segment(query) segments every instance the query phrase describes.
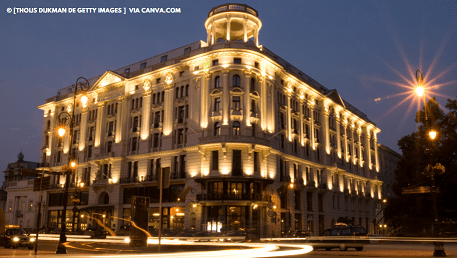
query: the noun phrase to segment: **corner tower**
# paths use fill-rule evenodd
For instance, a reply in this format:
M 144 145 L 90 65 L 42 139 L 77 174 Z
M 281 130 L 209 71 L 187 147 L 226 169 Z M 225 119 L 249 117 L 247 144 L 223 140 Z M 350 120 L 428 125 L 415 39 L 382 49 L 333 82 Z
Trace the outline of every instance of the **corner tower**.
M 217 39 L 223 39 L 229 41 L 242 40 L 246 43 L 249 38 L 254 38 L 254 43 L 257 47 L 259 46 L 258 37 L 259 31 L 261 28 L 262 24 L 258 16 L 258 12 L 253 8 L 244 4 L 233 4 L 228 4 L 220 5 L 211 9 L 205 22 L 205 27 L 207 31 L 207 43 L 210 45 L 217 43 Z

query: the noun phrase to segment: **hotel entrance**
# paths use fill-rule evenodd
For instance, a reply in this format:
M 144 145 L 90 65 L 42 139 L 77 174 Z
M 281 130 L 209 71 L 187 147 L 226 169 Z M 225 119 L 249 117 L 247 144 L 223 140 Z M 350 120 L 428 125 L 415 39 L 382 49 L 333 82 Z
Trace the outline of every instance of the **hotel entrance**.
M 226 206 L 207 206 L 203 208 L 206 209 L 206 223 L 202 225 L 202 229 L 214 233 L 218 233 L 222 232 L 225 233 L 233 231 L 259 231 L 260 226 L 259 213 L 259 209 L 255 207 L 255 209 L 250 206 L 233 206 L 230 205 Z

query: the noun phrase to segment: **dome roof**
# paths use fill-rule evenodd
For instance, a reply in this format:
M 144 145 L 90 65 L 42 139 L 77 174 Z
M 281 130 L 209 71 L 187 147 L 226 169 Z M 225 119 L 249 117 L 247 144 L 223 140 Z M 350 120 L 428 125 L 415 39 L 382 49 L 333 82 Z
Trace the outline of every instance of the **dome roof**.
M 23 160 L 24 158 L 24 156 L 22 152 L 22 148 L 21 151 L 17 156 L 18 160 Z

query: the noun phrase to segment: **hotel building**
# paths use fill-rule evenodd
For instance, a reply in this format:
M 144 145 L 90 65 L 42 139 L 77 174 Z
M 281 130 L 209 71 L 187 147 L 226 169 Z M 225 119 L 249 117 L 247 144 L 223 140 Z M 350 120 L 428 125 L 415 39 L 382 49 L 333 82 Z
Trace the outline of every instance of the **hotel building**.
M 244 4 L 223 4 L 212 9 L 204 23 L 208 41 L 198 41 L 102 75 L 90 80 L 89 103 L 83 107 L 78 97 L 74 107 L 72 86 L 61 90 L 39 107 L 44 113 L 43 137 L 40 161 L 54 172 L 51 176 L 51 189 L 47 191 L 43 223 L 49 228 L 60 227 L 64 178 L 59 172 L 68 161 L 69 150 L 76 154 L 78 166 L 71 180 L 66 222 L 69 229 L 82 228 L 99 221 L 116 231 L 131 218 L 131 197 L 139 195 L 150 197 L 149 226 L 158 227 L 159 200 L 157 176 L 163 168 L 171 168 L 171 186 L 163 194 L 163 228 L 223 231 L 250 229 L 263 237 L 279 236 L 290 230 L 307 230 L 317 234 L 330 227 L 340 218 L 346 218 L 373 231 L 375 206 L 381 198 L 382 183 L 379 179 L 379 166 L 377 136 L 380 130 L 365 114 L 341 98 L 336 89 L 328 89 L 275 54 L 259 43 L 259 33 L 262 23 L 256 10 Z M 75 125 L 73 135 L 59 138 L 56 131 L 59 113 L 75 110 Z

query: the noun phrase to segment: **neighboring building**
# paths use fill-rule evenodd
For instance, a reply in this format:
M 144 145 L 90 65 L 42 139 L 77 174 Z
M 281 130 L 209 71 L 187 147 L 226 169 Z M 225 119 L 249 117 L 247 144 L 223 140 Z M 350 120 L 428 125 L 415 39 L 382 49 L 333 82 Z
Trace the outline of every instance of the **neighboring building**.
M 158 197 L 157 175 L 164 168 L 171 168 L 171 187 L 164 191 L 163 226 L 167 228 L 223 231 L 241 229 L 255 229 L 262 237 L 279 236 L 284 232 L 295 229 L 310 230 L 316 234 L 331 226 L 341 217 L 351 219 L 357 224 L 373 229 L 375 203 L 382 197 L 376 136 L 380 131 L 363 113 L 342 99 L 336 90 L 329 90 L 258 43 L 258 34 L 262 24 L 255 9 L 239 4 L 225 4 L 212 9 L 205 23 L 208 35 L 207 42 L 199 41 L 91 79 L 90 101 L 87 106 L 82 106 L 78 97 L 74 108 L 72 87 L 64 88 L 38 108 L 44 111 L 44 120 L 41 162 L 50 164 L 50 169 L 57 172 L 67 163 L 70 148 L 78 153 L 78 170 L 71 182 L 69 205 L 75 192 L 75 182 L 86 183 L 77 194 L 82 203 L 74 215 L 72 204 L 66 213 L 67 226 L 83 228 L 100 220 L 115 231 L 131 217 L 131 197 L 137 195 L 150 196 L 149 226 L 158 227 Z M 64 176 L 51 175 L 51 190 L 47 191 L 46 226 L 50 228 L 60 227 Z M 75 126 L 71 141 L 68 135 L 61 141 L 56 135 L 59 113 L 75 110 Z
M 385 197 L 392 198 L 396 197 L 394 193 L 392 188 L 395 182 L 395 171 L 397 167 L 398 162 L 402 159 L 402 155 L 394 151 L 388 147 L 382 144 L 378 143 L 378 151 L 380 166 L 380 177 L 379 179 L 383 182 L 382 189 L 383 194 Z
M 22 169 L 26 169 L 35 170 L 39 164 L 35 162 L 25 161 L 21 150 L 17 157 L 19 159 L 14 163 L 9 163 L 5 172 L 2 190 L 6 190 L 4 196 L 6 200 L 5 207 L 4 207 L 6 222 L 8 224 L 18 225 L 24 228 L 30 228 L 35 226 L 35 221 L 36 211 L 35 207 L 37 203 L 36 199 L 37 195 L 33 190 L 33 184 L 35 176 L 32 174 L 23 174 Z

